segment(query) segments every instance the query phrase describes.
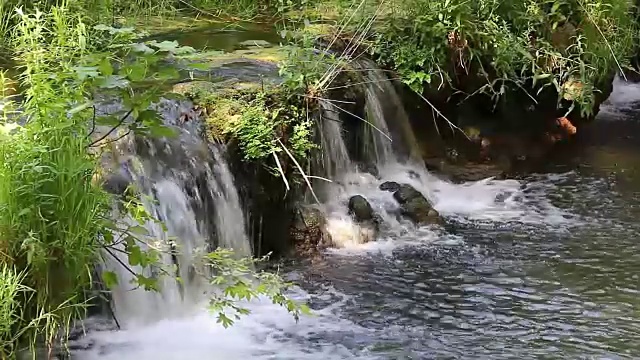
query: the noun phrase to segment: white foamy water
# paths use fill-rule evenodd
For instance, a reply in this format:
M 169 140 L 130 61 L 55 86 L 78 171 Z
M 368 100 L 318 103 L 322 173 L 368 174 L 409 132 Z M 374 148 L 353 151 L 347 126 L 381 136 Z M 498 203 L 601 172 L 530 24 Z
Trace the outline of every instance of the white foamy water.
M 619 120 L 628 116 L 625 112 L 630 110 L 637 109 L 640 104 L 640 83 L 632 83 L 624 81 L 620 76 L 616 76 L 613 83 L 613 90 L 609 97 L 601 106 L 598 116 L 599 119 L 607 119 L 609 118 Z
M 334 314 L 335 310 L 342 306 L 348 297 L 329 288 L 324 294 L 332 298 L 332 304 L 322 309 L 314 311 L 313 316 L 303 316 L 298 323 L 282 308 L 265 299 L 256 300 L 246 304 L 252 313 L 238 321 L 230 328 L 224 329 L 204 306 L 195 314 L 186 317 L 162 320 L 150 325 L 117 331 L 95 331 L 72 345 L 77 348 L 86 349 L 73 351 L 73 359 L 98 360 L 139 360 L 218 359 L 223 360 L 268 359 L 299 360 L 378 359 L 369 354 L 366 349 L 349 349 L 340 343 L 345 337 L 368 337 L 372 332 Z M 292 296 L 301 301 L 307 299 L 308 294 L 298 289 Z M 313 338 L 318 340 L 309 342 Z

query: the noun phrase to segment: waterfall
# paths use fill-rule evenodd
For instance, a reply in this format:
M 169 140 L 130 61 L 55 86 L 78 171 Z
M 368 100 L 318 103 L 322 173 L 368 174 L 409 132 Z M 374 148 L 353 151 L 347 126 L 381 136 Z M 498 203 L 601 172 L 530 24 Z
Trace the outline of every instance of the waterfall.
M 366 120 L 369 126 L 365 127 L 366 134 L 363 146 L 373 147 L 375 156 L 375 163 L 379 167 L 389 163 L 398 163 L 406 160 L 417 161 L 420 157 L 420 152 L 415 135 L 409 122 L 409 118 L 402 101 L 392 81 L 372 60 L 361 59 L 354 62 L 354 66 L 359 72 L 365 97 L 365 106 Z M 364 153 L 371 153 L 365 150 Z
M 320 106 L 320 114 L 321 118 L 319 123 L 320 131 L 321 143 L 323 154 L 323 163 L 325 172 L 325 176 L 331 179 L 335 179 L 339 174 L 343 174 L 353 168 L 353 165 L 344 140 L 342 123 L 338 115 L 338 109 L 331 102 L 322 99 L 319 104 Z
M 232 175 L 220 149 L 210 145 L 200 138 L 197 122 L 192 120 L 193 125 L 177 128 L 179 135 L 175 138 L 151 139 L 137 138 L 131 135 L 119 141 L 116 146 L 120 176 L 126 177 L 144 195 L 141 200 L 148 212 L 163 223 L 166 228 L 152 221 L 145 222 L 144 227 L 149 234 L 144 237 L 149 246 L 162 250 L 160 265 L 144 272 L 139 268 L 132 269 L 147 276 L 158 276 L 160 291 L 146 291 L 131 284 L 134 275 L 121 264 L 128 264 L 126 255 L 114 250 L 104 256 L 104 268 L 117 274 L 120 282 L 112 294 L 112 306 L 117 320 L 124 326 L 142 322 L 152 322 L 164 318 L 179 316 L 196 308 L 196 304 L 202 303 L 211 289 L 203 276 L 208 270 L 199 257 L 218 246 L 233 249 L 238 256 L 250 256 L 252 252 L 238 192 Z M 189 104 L 164 101 L 159 105 L 166 124 L 172 124 L 182 111 L 188 111 Z M 134 219 L 123 219 L 134 226 Z

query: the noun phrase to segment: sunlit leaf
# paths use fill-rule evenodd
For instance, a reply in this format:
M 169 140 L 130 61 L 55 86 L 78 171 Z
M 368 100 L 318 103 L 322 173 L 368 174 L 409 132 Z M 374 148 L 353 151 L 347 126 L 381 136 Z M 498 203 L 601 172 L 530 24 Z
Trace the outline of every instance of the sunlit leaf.
M 117 274 L 111 271 L 104 271 L 102 274 L 102 279 L 105 286 L 109 289 L 114 289 L 118 284 L 118 279 Z

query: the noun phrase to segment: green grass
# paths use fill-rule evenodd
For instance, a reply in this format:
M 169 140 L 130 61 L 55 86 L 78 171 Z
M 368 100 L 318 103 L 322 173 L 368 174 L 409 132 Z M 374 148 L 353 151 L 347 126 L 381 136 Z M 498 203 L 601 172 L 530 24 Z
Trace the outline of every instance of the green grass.
M 72 21 L 63 9 L 55 9 L 49 14 L 41 17 L 25 15 L 17 30 L 17 50 L 24 68 L 20 79 L 27 90 L 27 99 L 22 105 L 22 114 L 30 120 L 22 127 L 14 124 L 5 116 L 3 125 L 12 125 L 16 129 L 3 132 L 0 141 L 0 247 L 5 265 L 16 269 L 22 274 L 20 286 L 35 290 L 28 296 L 18 296 L 14 293 L 14 301 L 20 301 L 21 317 L 9 327 L 19 335 L 23 345 L 35 346 L 41 340 L 50 346 L 61 329 L 66 329 L 72 320 L 83 317 L 86 299 L 85 292 L 90 286 L 92 269 L 100 254 L 99 238 L 105 230 L 105 220 L 110 209 L 110 200 L 104 191 L 91 182 L 98 162 L 87 151 L 88 118 L 80 113 L 69 114 L 70 102 L 82 95 L 82 89 L 78 88 L 62 74 L 51 76 L 53 69 L 63 69 L 65 62 L 83 48 L 84 37 L 81 23 Z

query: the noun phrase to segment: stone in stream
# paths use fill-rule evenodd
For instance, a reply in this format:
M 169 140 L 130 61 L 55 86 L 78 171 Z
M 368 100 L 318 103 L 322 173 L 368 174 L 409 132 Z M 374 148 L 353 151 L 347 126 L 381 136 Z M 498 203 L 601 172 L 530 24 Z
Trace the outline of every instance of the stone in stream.
M 367 242 L 375 240 L 379 231 L 381 220 L 377 214 L 374 211 L 371 205 L 367 199 L 360 195 L 350 197 L 348 205 L 349 213 L 353 218 L 360 228 L 362 234 L 366 234 L 362 238 Z
M 366 198 L 360 195 L 355 195 L 350 198 L 348 204 L 349 214 L 353 216 L 356 222 L 362 222 L 369 221 L 373 220 L 375 215 L 372 207 Z
M 396 182 L 390 181 L 388 181 L 383 183 L 379 186 L 379 190 L 391 192 L 393 193 L 399 190 L 401 185 Z
M 401 184 L 397 190 L 393 194 L 394 197 L 399 204 L 403 205 L 412 200 L 417 198 L 424 197 L 420 192 L 410 185 L 406 184 Z
M 395 191 L 393 195 L 396 200 L 401 206 L 401 214 L 415 223 L 419 225 L 434 224 L 442 223 L 442 219 L 437 211 L 431 205 L 424 195 L 410 185 L 406 184 L 400 184 L 398 190 Z
M 293 242 L 293 246 L 297 254 L 303 256 L 311 256 L 315 255 L 321 250 L 331 244 L 331 238 L 326 229 L 326 219 L 325 215 L 320 209 L 313 207 L 298 207 L 292 224 L 290 230 L 290 236 Z

